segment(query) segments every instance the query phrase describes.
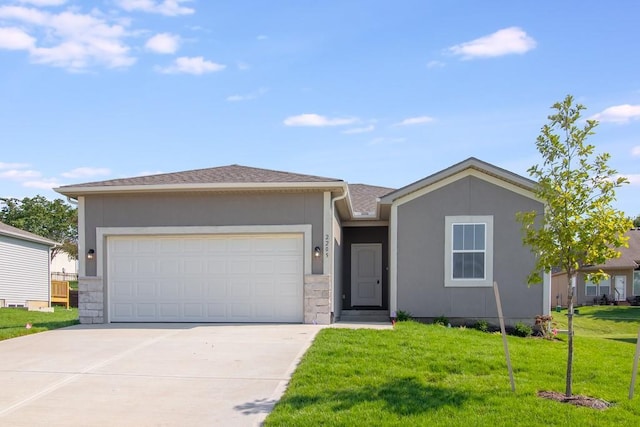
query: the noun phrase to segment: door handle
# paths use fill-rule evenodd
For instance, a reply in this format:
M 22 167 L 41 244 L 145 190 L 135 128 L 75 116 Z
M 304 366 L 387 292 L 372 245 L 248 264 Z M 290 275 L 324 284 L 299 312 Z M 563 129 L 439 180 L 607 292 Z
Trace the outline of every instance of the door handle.
M 377 280 L 377 284 L 380 284 L 380 280 Z

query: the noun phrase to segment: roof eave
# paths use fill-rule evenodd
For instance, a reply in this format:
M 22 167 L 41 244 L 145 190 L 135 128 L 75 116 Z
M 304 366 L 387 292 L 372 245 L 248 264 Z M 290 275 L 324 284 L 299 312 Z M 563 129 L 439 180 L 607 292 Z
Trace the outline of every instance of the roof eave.
M 73 197 L 96 194 L 117 193 L 171 192 L 196 191 L 245 191 L 310 190 L 324 190 L 335 191 L 339 190 L 346 191 L 346 183 L 339 181 L 334 181 L 330 182 L 295 182 L 237 183 L 167 184 L 104 186 L 69 186 L 54 188 L 55 191 L 66 196 Z
M 61 244 L 45 238 L 37 236 L 32 237 L 19 233 L 14 233 L 10 231 L 4 230 L 0 230 L 0 235 L 2 235 L 20 240 L 28 241 L 37 243 L 42 244 L 48 246 L 52 248 L 57 246 L 61 246 Z

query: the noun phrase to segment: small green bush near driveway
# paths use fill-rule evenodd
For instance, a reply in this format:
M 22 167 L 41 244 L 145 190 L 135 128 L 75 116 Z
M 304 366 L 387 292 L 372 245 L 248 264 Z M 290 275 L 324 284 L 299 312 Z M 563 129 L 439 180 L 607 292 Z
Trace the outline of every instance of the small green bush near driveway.
M 628 391 L 635 347 L 635 339 L 610 335 L 605 338 L 577 334 L 575 338 L 574 393 L 599 398 L 611 402 L 613 406 L 603 411 L 571 405 L 537 397 L 536 392 L 544 390 L 564 392 L 565 371 L 567 350 L 566 337 L 556 340 L 508 336 L 508 341 L 516 384 L 516 393 L 511 391 L 500 334 L 482 332 L 469 328 L 447 328 L 410 322 L 400 322 L 391 330 L 353 330 L 328 328 L 321 331 L 294 374 L 287 391 L 266 420 L 266 426 L 553 426 L 581 425 L 586 426 L 640 426 L 640 388 L 632 401 L 628 400 Z M 593 321 L 586 316 L 576 319 L 576 332 L 581 330 L 581 319 Z M 634 327 L 625 326 L 623 330 L 638 328 L 638 321 L 629 321 Z M 554 313 L 559 318 L 565 314 Z
M 73 325 L 78 323 L 78 312 L 77 308 L 72 308 L 68 310 L 63 307 L 55 307 L 53 313 L 31 311 L 21 308 L 0 308 L 0 340 L 3 340 L 16 337 L 45 331 Z M 28 323 L 31 327 L 27 328 Z

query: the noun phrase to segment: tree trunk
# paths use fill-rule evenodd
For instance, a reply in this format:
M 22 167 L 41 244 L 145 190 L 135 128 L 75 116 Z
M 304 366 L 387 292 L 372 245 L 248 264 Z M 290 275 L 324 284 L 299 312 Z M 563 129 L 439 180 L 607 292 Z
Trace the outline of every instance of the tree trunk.
M 573 328 L 573 311 L 574 313 L 573 305 L 574 289 L 572 285 L 573 283 L 574 273 L 568 273 L 568 314 L 567 312 L 568 320 L 568 354 L 567 359 L 566 382 L 566 388 L 565 393 L 567 397 L 572 397 L 572 386 L 573 364 L 573 337 L 574 333 Z

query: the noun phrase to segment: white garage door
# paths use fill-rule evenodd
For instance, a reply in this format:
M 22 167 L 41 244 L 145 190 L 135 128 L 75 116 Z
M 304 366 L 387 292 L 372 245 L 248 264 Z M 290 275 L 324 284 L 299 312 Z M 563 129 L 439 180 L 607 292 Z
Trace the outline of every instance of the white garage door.
M 114 236 L 108 238 L 108 277 L 110 321 L 118 322 L 303 322 L 303 235 L 282 234 L 263 235 L 151 236 Z

